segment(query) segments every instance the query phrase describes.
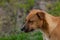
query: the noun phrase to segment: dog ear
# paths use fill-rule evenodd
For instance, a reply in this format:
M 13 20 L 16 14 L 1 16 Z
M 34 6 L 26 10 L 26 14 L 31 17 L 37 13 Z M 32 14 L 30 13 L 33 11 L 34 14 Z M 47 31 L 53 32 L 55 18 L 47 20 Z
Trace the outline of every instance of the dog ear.
M 44 19 L 45 15 L 44 12 L 37 12 L 36 14 L 39 19 Z

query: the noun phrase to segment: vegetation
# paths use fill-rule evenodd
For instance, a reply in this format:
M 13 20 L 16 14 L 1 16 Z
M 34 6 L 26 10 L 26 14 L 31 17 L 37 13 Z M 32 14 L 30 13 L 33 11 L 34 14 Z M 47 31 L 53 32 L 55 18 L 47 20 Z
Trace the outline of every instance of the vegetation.
M 55 4 L 54 2 L 54 6 L 53 4 L 51 10 L 48 10 L 49 13 L 55 16 L 60 16 L 60 2 L 56 2 Z
M 16 35 L 13 34 L 9 36 L 4 36 L 6 37 L 2 36 L 4 37 L 0 37 L 0 40 L 43 40 L 42 35 L 42 33 L 40 32 L 35 32 L 34 34 L 30 33 L 22 33 L 22 32 L 19 34 L 14 34 Z

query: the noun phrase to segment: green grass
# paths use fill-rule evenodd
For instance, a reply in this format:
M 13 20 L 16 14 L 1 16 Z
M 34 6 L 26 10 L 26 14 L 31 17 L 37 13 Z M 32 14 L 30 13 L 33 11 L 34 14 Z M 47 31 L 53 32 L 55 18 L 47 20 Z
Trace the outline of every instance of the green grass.
M 13 35 L 13 34 L 9 36 L 1 37 L 0 36 L 0 40 L 43 40 L 42 35 L 42 33 L 40 32 L 35 32 L 29 33 L 25 33 L 21 32 L 23 33 Z
M 53 6 L 51 10 L 48 10 L 49 13 L 55 16 L 60 16 L 60 2 L 57 2 L 53 5 L 51 6 Z

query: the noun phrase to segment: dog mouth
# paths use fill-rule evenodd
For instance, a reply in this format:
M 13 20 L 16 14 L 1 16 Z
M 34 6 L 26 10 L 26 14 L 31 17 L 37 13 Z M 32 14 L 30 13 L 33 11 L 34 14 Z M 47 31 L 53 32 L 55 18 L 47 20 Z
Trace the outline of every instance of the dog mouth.
M 27 33 L 30 32 L 34 31 L 34 29 L 24 28 L 22 28 L 21 31 L 23 31 Z
M 35 30 L 33 29 L 29 30 L 27 30 L 23 31 L 27 33 L 28 32 L 33 32 Z

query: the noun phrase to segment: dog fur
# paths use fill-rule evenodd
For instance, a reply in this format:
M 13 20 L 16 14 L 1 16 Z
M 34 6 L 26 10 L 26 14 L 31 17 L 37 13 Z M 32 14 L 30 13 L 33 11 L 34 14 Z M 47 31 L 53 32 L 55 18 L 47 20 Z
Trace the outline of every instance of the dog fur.
M 35 30 L 35 29 L 41 29 L 43 33 L 43 34 L 45 37 L 44 37 L 45 39 L 44 40 L 60 40 L 60 17 L 58 17 L 48 14 L 47 12 L 41 10 L 38 10 L 38 9 L 34 9 L 30 11 L 30 13 L 27 15 L 26 20 L 24 27 L 22 28 L 22 31 L 29 32 Z M 46 38 L 45 38 L 46 37 Z

